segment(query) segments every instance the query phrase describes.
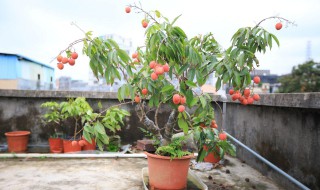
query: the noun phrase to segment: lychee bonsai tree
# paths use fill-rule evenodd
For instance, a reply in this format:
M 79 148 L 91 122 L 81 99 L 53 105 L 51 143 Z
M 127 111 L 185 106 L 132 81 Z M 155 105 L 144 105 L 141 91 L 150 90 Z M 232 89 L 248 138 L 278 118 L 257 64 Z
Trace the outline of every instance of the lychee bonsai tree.
M 212 95 L 199 91 L 200 87 L 206 83 L 210 75 L 214 75 L 217 79 L 215 86 L 216 90 L 220 90 L 222 84 L 228 84 L 233 87 L 231 94 L 233 100 L 238 100 L 244 104 L 252 104 L 254 100 L 259 100 L 258 95 L 252 95 L 253 84 L 250 74 L 260 64 L 255 54 L 264 53 L 275 45 L 280 45 L 276 36 L 264 29 L 261 25 L 265 20 L 275 19 L 279 22 L 292 23 L 281 17 L 271 17 L 264 19 L 253 27 L 240 28 L 231 38 L 231 45 L 226 49 L 222 48 L 211 33 L 189 38 L 183 29 L 176 25 L 179 16 L 171 21 L 156 10 L 148 12 L 135 4 L 125 8 L 125 13 L 130 13 L 131 9 L 143 15 L 142 27 L 146 28 L 145 33 L 145 46 L 138 47 L 131 57 L 112 39 L 103 39 L 99 37 L 93 37 L 92 32 L 85 33 L 85 37 L 74 42 L 65 50 L 70 58 L 70 50 L 75 43 L 83 42 L 83 53 L 90 58 L 90 67 L 97 78 L 103 77 L 107 83 L 112 85 L 116 79 L 125 80 L 126 84 L 122 85 L 118 90 L 118 98 L 121 103 L 129 97 L 136 106 L 135 110 L 140 121 L 145 127 L 158 141 L 160 146 L 157 153 L 177 157 L 185 155 L 188 151 L 182 151 L 175 141 L 175 146 L 172 150 L 172 136 L 175 131 L 180 130 L 186 135 L 194 133 L 198 140 L 200 160 L 206 155 L 202 147 L 216 142 L 212 147 L 218 146 L 221 148 L 220 155 L 225 149 L 234 155 L 234 147 L 228 144 L 222 128 L 219 132 L 215 120 L 215 111 L 212 105 Z M 159 123 L 158 114 L 165 104 L 170 106 L 172 110 L 167 120 L 162 127 Z M 151 109 L 155 110 L 154 118 L 150 118 L 147 114 Z M 212 130 L 202 130 L 211 126 Z M 276 26 L 277 30 L 282 28 Z

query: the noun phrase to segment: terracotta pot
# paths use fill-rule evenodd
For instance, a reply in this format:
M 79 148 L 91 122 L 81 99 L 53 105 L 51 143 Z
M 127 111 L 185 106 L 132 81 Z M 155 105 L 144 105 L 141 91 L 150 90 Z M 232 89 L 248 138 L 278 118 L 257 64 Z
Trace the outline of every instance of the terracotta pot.
M 216 163 L 218 163 L 221 159 L 219 154 L 220 150 L 219 147 L 215 147 L 217 148 L 216 151 L 210 152 L 208 154 L 204 159 L 205 162 Z M 203 147 L 207 152 L 208 148 L 205 146 Z
M 194 155 L 185 156 L 181 158 L 176 158 L 172 160 L 166 156 L 161 156 L 144 152 L 147 156 L 148 160 L 149 178 L 149 183 L 150 189 L 162 189 L 167 190 L 172 189 L 176 190 L 185 189 L 187 185 L 187 179 L 190 160 Z
M 63 140 L 63 147 L 64 153 L 72 152 L 76 152 L 81 151 L 81 147 L 78 142 L 75 146 L 72 145 L 72 141 L 68 140 Z
M 49 138 L 49 141 L 50 153 L 62 153 L 63 151 L 63 142 L 61 138 Z
M 25 152 L 27 151 L 27 147 L 29 139 L 30 131 L 11 131 L 13 132 L 9 132 L 5 133 L 7 140 L 8 148 L 8 152 L 21 153 Z
M 96 150 L 96 143 L 94 139 L 92 139 L 92 143 L 90 143 L 86 140 L 84 138 L 85 144 L 82 148 L 82 150 Z

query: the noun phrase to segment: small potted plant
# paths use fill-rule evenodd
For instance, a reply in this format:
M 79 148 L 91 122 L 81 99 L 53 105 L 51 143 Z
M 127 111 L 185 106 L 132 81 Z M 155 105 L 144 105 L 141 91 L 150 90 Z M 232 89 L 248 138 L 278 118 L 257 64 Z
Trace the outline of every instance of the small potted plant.
M 46 112 L 45 113 L 42 117 L 42 121 L 45 126 L 48 127 L 53 127 L 54 133 L 50 135 L 49 140 L 48 138 L 49 145 L 49 149 L 50 153 L 62 153 L 63 151 L 63 143 L 62 138 L 63 136 L 61 132 L 62 130 L 62 126 L 61 128 L 62 122 L 62 117 L 60 105 L 59 103 L 53 101 L 49 101 L 42 104 L 41 105 L 42 108 L 46 108 Z
M 288 20 L 278 17 L 271 17 L 263 20 L 253 27 L 240 28 L 232 37 L 232 45 L 224 51 L 211 33 L 189 38 L 183 29 L 175 24 L 180 16 L 171 21 L 162 15 L 158 10 L 148 12 L 136 5 L 131 5 L 126 8 L 126 12 L 130 13 L 132 8 L 143 14 L 142 27 L 146 28 L 145 35 L 145 46 L 137 48 L 131 59 L 127 52 L 121 49 L 117 43 L 111 39 L 104 39 L 97 37 L 92 37 L 92 32 L 87 32 L 84 38 L 71 43 L 66 49 L 67 58 L 71 56 L 70 51 L 75 43 L 83 43 L 83 52 L 90 58 L 90 67 L 97 78 L 104 77 L 107 84 L 113 84 L 116 78 L 127 82 L 118 89 L 118 99 L 122 102 L 128 97 L 136 104 L 135 111 L 140 121 L 144 126 L 155 138 L 159 142 L 159 146 L 154 154 L 147 152 L 149 173 L 149 184 L 151 188 L 168 189 L 184 189 L 186 186 L 189 162 L 194 155 L 184 148 L 181 144 L 187 137 L 199 133 L 200 145 L 200 153 L 199 162 L 206 156 L 203 146 L 207 146 L 208 151 L 218 146 L 221 154 L 228 149 L 226 141 L 216 139 L 217 130 L 202 129 L 200 123 L 210 123 L 215 117 L 212 96 L 198 90 L 209 80 L 209 76 L 213 74 L 217 79 L 215 86 L 218 91 L 223 83 L 229 83 L 235 90 L 233 100 L 239 100 L 245 105 L 253 103 L 253 95 L 251 90 L 253 87 L 250 72 L 260 65 L 255 53 L 264 53 L 267 48 L 272 48 L 272 42 L 279 44 L 277 37 L 260 26 L 262 22 L 272 18 L 282 21 Z M 170 109 L 171 111 L 166 120 L 158 120 L 162 109 Z M 172 138 L 175 131 L 183 132 L 184 136 L 180 138 Z M 65 51 L 61 51 L 57 58 L 59 68 L 61 55 Z M 175 168 L 178 164 L 183 168 Z M 231 147 L 229 153 L 234 153 Z
M 226 153 L 232 156 L 235 156 L 236 150 L 235 146 L 228 141 L 226 133 L 222 132 L 219 132 L 217 128 L 217 123 L 216 125 L 215 120 L 212 120 L 211 125 L 211 127 L 201 127 L 196 130 L 195 131 L 197 141 L 199 149 L 198 154 L 197 161 L 203 161 L 212 163 L 216 163 L 223 159 L 225 154 Z
M 49 108 L 49 112 L 44 115 L 48 122 L 54 122 L 54 123 L 67 126 L 68 125 L 72 126 L 73 133 L 72 137 L 68 137 L 62 141 L 63 143 L 63 151 L 66 153 L 71 152 L 75 152 L 83 150 L 95 150 L 98 144 L 99 149 L 103 150 L 104 145 L 109 143 L 109 137 L 106 132 L 106 130 L 113 132 L 121 129 L 121 124 L 123 124 L 123 119 L 125 116 L 129 116 L 129 114 L 126 110 L 120 109 L 116 106 L 113 106 L 99 113 L 95 113 L 92 108 L 89 104 L 84 97 L 78 97 L 74 99 L 72 97 L 67 101 L 63 101 L 59 104 L 55 102 L 47 102 L 43 104 L 43 107 Z

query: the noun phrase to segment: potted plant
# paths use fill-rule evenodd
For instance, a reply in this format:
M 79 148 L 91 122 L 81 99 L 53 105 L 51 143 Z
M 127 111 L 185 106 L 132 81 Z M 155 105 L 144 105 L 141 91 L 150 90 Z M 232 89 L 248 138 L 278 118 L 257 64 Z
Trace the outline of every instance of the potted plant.
M 189 38 L 183 30 L 175 24 L 180 15 L 172 21 L 165 17 L 158 10 L 149 12 L 136 5 L 131 5 L 126 8 L 126 12 L 130 13 L 132 8 L 143 14 L 142 27 L 146 28 L 145 34 L 146 38 L 145 46 L 137 48 L 136 52 L 132 54 L 132 58 L 111 39 L 104 39 L 97 37 L 92 37 L 92 32 L 87 32 L 84 38 L 71 43 L 66 49 L 67 58 L 72 59 L 72 50 L 74 44 L 83 43 L 83 51 L 90 59 L 90 67 L 97 78 L 104 77 L 107 84 L 113 84 L 116 78 L 127 82 L 118 89 L 118 100 L 123 101 L 128 97 L 137 104 L 135 110 L 140 121 L 160 144 L 155 154 L 146 153 L 148 157 L 149 180 L 151 188 L 174 189 L 184 189 L 186 185 L 189 162 L 193 155 L 188 151 L 183 149 L 182 142 L 185 138 L 172 139 L 174 131 L 182 131 L 185 137 L 197 133 L 202 146 L 215 142 L 215 140 L 207 142 L 206 138 L 215 138 L 216 130 L 202 132 L 201 123 L 209 124 L 215 117 L 211 95 L 201 92 L 199 88 L 208 81 L 210 75 L 214 74 L 217 79 L 215 86 L 217 91 L 222 84 L 229 83 L 235 91 L 232 97 L 235 100 L 240 100 L 242 104 L 252 104 L 255 96 L 251 90 L 253 88 L 250 72 L 260 65 L 255 53 L 264 53 L 268 46 L 271 50 L 273 42 L 279 43 L 277 37 L 262 28 L 261 24 L 265 19 L 253 27 L 240 28 L 232 37 L 232 45 L 226 50 L 222 49 L 211 33 Z M 159 120 L 160 109 L 170 108 L 171 112 L 166 121 Z M 221 151 L 225 149 L 225 143 L 219 140 L 213 147 L 218 146 Z M 199 161 L 204 158 L 203 147 L 201 147 Z M 59 67 L 64 50 L 57 58 Z M 271 17 L 283 22 L 288 20 L 278 17 Z M 151 109 L 155 109 L 153 118 L 149 115 Z M 178 165 L 184 168 L 171 169 Z M 155 162 L 162 167 L 153 166 Z M 209 135 L 204 138 L 200 135 Z
M 41 104 L 41 108 L 46 108 L 46 112 L 42 116 L 42 122 L 45 127 L 53 126 L 54 133 L 50 134 L 50 136 L 48 140 L 49 144 L 49 149 L 50 153 L 62 153 L 63 151 L 63 143 L 62 139 L 63 135 L 61 134 L 62 116 L 60 106 L 57 102 L 51 101 Z
M 129 116 L 129 114 L 126 110 L 120 109 L 116 106 L 113 106 L 99 113 L 95 113 L 90 105 L 84 97 L 78 97 L 74 99 L 72 97 L 67 101 L 63 101 L 59 104 L 55 102 L 47 102 L 42 105 L 44 107 L 50 108 L 48 113 L 44 115 L 48 122 L 53 122 L 57 124 L 64 125 L 72 125 L 73 136 L 62 140 L 64 153 L 73 152 L 84 150 L 95 150 L 98 144 L 99 149 L 103 150 L 105 144 L 109 143 L 109 137 L 106 132 L 106 130 L 115 133 L 116 131 L 121 129 L 121 124 L 123 124 L 123 119 L 125 116 Z
M 199 149 L 198 154 L 197 161 L 202 161 L 209 162 L 214 164 L 218 162 L 222 159 L 224 158 L 225 153 L 226 153 L 232 156 L 235 156 L 236 150 L 235 146 L 228 141 L 226 133 L 222 132 L 219 133 L 218 128 L 213 126 L 217 125 L 215 124 L 215 120 L 213 120 L 211 125 L 212 127 L 207 127 L 203 128 L 200 130 L 195 131 L 195 133 L 197 137 Z

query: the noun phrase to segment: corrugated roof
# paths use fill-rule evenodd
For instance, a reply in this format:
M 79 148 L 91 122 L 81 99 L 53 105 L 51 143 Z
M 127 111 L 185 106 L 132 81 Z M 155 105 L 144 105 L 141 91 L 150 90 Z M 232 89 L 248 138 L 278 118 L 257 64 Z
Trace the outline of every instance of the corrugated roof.
M 54 68 L 50 66 L 40 62 L 36 61 L 25 56 L 19 54 L 9 53 L 4 53 L 0 52 L 0 55 L 11 55 L 16 56 L 18 57 L 18 61 L 19 60 L 23 59 L 27 61 L 33 62 L 40 65 L 51 69 L 54 70 Z

